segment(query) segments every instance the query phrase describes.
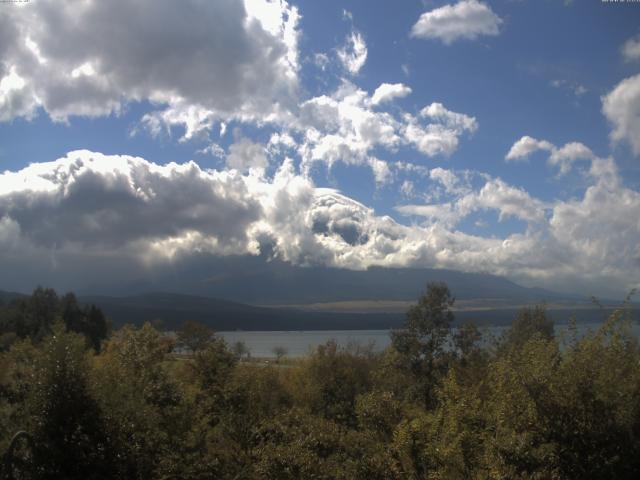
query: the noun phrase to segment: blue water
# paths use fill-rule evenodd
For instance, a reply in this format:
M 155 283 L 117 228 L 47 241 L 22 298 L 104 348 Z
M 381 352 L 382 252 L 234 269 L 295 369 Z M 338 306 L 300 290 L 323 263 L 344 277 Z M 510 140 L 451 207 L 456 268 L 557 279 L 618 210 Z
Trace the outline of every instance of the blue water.
M 340 346 L 346 346 L 353 342 L 363 345 L 372 344 L 374 351 L 384 350 L 390 343 L 390 330 L 333 330 L 331 331 L 241 331 L 217 332 L 217 334 L 225 339 L 229 346 L 233 346 L 234 342 L 241 341 L 245 343 L 253 357 L 274 357 L 273 348 L 278 347 L 285 347 L 288 357 L 299 357 L 307 355 L 319 345 L 323 344 L 332 339 L 336 341 Z M 491 326 L 480 329 L 486 342 L 498 337 L 509 327 L 502 326 Z M 600 325 L 596 323 L 579 324 L 577 328 L 578 335 L 582 335 L 588 331 L 597 329 Z M 556 325 L 556 335 L 562 335 L 567 329 L 567 325 Z M 634 323 L 632 328 L 635 335 L 640 337 L 640 324 Z

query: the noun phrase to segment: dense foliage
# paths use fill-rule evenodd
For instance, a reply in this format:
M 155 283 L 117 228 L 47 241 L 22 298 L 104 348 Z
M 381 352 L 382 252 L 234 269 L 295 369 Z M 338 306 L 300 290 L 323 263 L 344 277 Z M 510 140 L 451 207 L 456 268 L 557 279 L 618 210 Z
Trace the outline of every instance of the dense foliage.
M 75 332 L 83 335 L 88 343 L 94 350 L 99 351 L 101 342 L 108 335 L 108 322 L 101 310 L 93 305 L 81 306 L 73 293 L 68 293 L 61 297 L 52 289 L 38 287 L 30 297 L 18 298 L 4 304 L 0 301 L 0 351 L 6 350 L 15 340 L 28 338 L 37 343 L 52 333 L 53 326 L 57 322 L 62 323 L 67 331 Z
M 149 324 L 117 330 L 102 344 L 91 333 L 91 309 L 72 307 L 71 297 L 58 299 L 52 291 L 39 289 L 32 298 L 2 309 L 1 323 L 3 335 L 14 334 L 0 355 L 0 453 L 6 451 L 13 433 L 25 429 L 34 439 L 32 478 L 103 479 L 568 479 L 636 478 L 640 468 L 640 348 L 622 308 L 609 317 L 598 330 L 579 338 L 573 329 L 558 339 L 543 307 L 524 309 L 507 332 L 496 340 L 485 339 L 472 324 L 452 330 L 452 297 L 446 285 L 431 285 L 408 314 L 405 328 L 392 333 L 392 345 L 382 353 L 357 345 L 342 347 L 331 341 L 303 359 L 267 363 L 249 360 L 244 346 L 232 349 L 201 326 L 188 322 L 177 337 L 183 348 L 175 350 L 174 340 Z

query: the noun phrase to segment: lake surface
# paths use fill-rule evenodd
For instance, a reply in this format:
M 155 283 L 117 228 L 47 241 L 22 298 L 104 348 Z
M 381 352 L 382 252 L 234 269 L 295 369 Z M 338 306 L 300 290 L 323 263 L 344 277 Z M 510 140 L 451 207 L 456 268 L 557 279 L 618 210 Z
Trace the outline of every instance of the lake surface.
M 307 355 L 319 345 L 323 344 L 332 339 L 342 346 L 346 346 L 351 343 L 356 342 L 362 345 L 373 344 L 374 350 L 379 351 L 384 350 L 390 343 L 390 330 L 333 330 L 329 331 L 238 331 L 216 332 L 231 346 L 238 341 L 244 342 L 249 349 L 253 357 L 274 357 L 273 351 L 274 347 L 284 347 L 287 351 L 287 357 L 299 357 Z M 500 336 L 508 326 L 488 326 L 480 327 L 484 340 L 489 341 Z M 583 335 L 590 330 L 596 330 L 602 324 L 596 323 L 586 323 L 577 325 L 578 335 Z M 562 335 L 567 329 L 567 324 L 558 324 L 556 328 L 556 335 Z M 640 336 L 640 324 L 634 322 L 632 328 L 635 336 Z

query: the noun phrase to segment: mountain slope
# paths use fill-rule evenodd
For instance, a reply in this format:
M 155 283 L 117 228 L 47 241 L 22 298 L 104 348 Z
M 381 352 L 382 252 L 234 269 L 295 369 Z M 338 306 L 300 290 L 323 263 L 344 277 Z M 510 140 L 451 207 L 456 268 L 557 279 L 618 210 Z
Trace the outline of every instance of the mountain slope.
M 116 327 L 127 323 L 140 324 L 146 321 L 160 320 L 165 329 L 178 329 L 185 320 L 194 320 L 205 324 L 218 331 L 242 330 L 345 330 L 398 328 L 404 323 L 405 313 L 400 311 L 379 313 L 362 313 L 327 311 L 304 311 L 299 309 L 283 308 L 259 307 L 216 299 L 170 293 L 152 293 L 148 294 L 123 297 L 91 296 L 80 297 L 80 302 L 96 304 L 112 319 Z M 454 312 L 457 324 L 472 321 L 480 325 L 509 325 L 513 320 L 521 306 L 512 305 L 493 308 L 484 306 L 477 308 L 465 308 Z M 567 305 L 561 306 L 550 306 L 548 313 L 557 323 L 563 323 L 575 314 L 578 322 L 602 322 L 612 310 L 608 309 L 603 310 L 583 305 Z M 634 314 L 637 321 L 637 310 Z
M 165 329 L 178 329 L 185 320 L 194 320 L 205 324 L 218 331 L 243 330 L 337 330 L 383 329 L 401 327 L 404 321 L 406 309 L 411 302 L 400 302 L 392 308 L 363 309 L 359 306 L 353 309 L 316 308 L 303 305 L 293 308 L 260 307 L 212 298 L 172 293 L 149 293 L 122 297 L 93 295 L 78 297 L 82 304 L 96 304 L 112 320 L 116 328 L 128 323 L 139 325 L 147 321 L 159 320 Z M 457 324 L 472 321 L 480 325 L 508 325 L 514 319 L 521 305 L 504 303 L 499 304 L 487 299 L 480 301 L 460 301 L 454 312 Z M 600 322 L 611 312 L 610 308 L 602 310 L 585 304 L 549 304 L 549 314 L 558 323 L 566 322 L 574 313 L 579 322 Z M 0 291 L 0 300 L 8 301 L 25 296 L 23 294 Z M 638 309 L 633 315 L 638 321 Z
M 78 299 L 85 304 L 96 304 L 118 326 L 129 323 L 140 324 L 146 321 L 159 320 L 165 329 L 178 329 L 185 320 L 194 320 L 205 324 L 217 330 L 306 330 L 361 329 L 387 328 L 400 326 L 404 318 L 404 314 L 392 313 L 371 314 L 306 312 L 300 310 L 259 307 L 217 299 L 170 293 L 150 293 L 141 295 L 121 297 L 95 296 L 83 296 Z
M 21 298 L 25 298 L 27 295 L 21 293 L 4 291 L 0 290 L 0 305 L 9 303 L 10 302 Z
M 268 261 L 263 257 L 241 256 L 211 259 L 204 256 L 200 261 L 178 267 L 172 266 L 156 271 L 151 275 L 139 277 L 136 281 L 109 287 L 103 285 L 85 286 L 84 293 L 102 293 L 121 296 L 152 291 L 174 292 L 216 298 L 257 305 L 300 304 L 360 300 L 415 300 L 424 290 L 427 282 L 445 281 L 457 299 L 500 299 L 518 302 L 576 300 L 575 296 L 564 295 L 536 288 L 526 288 L 504 278 L 493 275 L 436 269 L 385 268 L 375 267 L 362 271 L 323 267 L 300 267 L 276 260 Z

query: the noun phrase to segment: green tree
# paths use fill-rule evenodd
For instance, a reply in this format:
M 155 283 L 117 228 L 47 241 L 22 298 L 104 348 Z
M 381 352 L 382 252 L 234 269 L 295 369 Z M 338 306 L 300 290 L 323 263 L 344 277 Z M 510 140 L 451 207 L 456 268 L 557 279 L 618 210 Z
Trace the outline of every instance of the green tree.
M 236 341 L 233 345 L 232 349 L 234 353 L 237 357 L 240 360 L 246 356 L 246 357 L 250 357 L 250 351 L 245 342 L 241 341 Z
M 276 358 L 276 362 L 279 363 L 282 359 L 282 358 L 286 356 L 288 352 L 286 348 L 283 346 L 277 346 L 273 347 L 272 352 L 275 356 Z
M 318 346 L 315 352 L 304 361 L 297 373 L 298 384 L 295 393 L 301 404 L 306 405 L 312 413 L 348 426 L 353 426 L 357 425 L 356 402 L 359 395 L 368 391 L 371 387 L 371 371 L 374 367 L 374 363 L 371 357 L 366 353 L 353 352 L 339 346 L 334 340 L 329 340 L 326 344 Z
M 17 320 L 17 334 L 23 338 L 27 336 L 33 339 L 38 340 L 49 334 L 54 323 L 59 314 L 59 300 L 55 291 L 49 288 L 37 287 L 29 298 L 18 301 L 19 316 Z
M 179 345 L 190 350 L 193 353 L 205 349 L 214 337 L 214 332 L 207 326 L 201 323 L 189 320 L 189 321 L 184 322 L 181 328 L 177 333 L 177 340 Z
M 102 341 L 107 337 L 108 327 L 106 318 L 101 310 L 94 305 L 90 305 L 86 307 L 81 307 L 73 293 L 66 293 L 60 300 L 60 306 L 61 316 L 68 331 L 79 333 L 85 336 L 89 344 L 96 352 L 100 351 Z
M 505 332 L 499 342 L 502 349 L 509 348 L 519 348 L 536 335 L 546 340 L 554 339 L 554 324 L 551 318 L 547 314 L 546 308 L 543 304 L 532 307 L 525 307 L 519 311 L 516 318 L 509 329 Z
M 482 339 L 482 334 L 478 328 L 474 323 L 466 323 L 457 328 L 452 337 L 454 346 L 456 350 L 462 358 L 468 358 L 479 351 L 479 343 Z
M 36 387 L 36 373 L 42 363 L 39 359 L 41 351 L 28 340 L 16 341 L 7 352 L 0 353 L 0 453 L 5 451 L 11 438 L 17 431 L 26 429 L 33 431 L 33 404 L 30 400 Z
M 118 464 L 122 477 L 134 479 L 160 478 L 171 466 L 164 463 L 176 452 L 180 452 L 182 443 L 191 425 L 189 418 L 193 406 L 184 401 L 184 395 L 175 379 L 171 377 L 167 364 L 168 355 L 172 348 L 171 340 L 156 330 L 147 322 L 141 328 L 125 327 L 114 334 L 104 347 L 103 352 L 96 360 L 93 378 L 97 398 L 108 419 L 108 431 L 119 452 Z
M 257 438 L 258 442 L 254 452 L 256 458 L 254 468 L 255 478 L 293 479 L 388 480 L 401 478 L 388 449 L 367 435 L 344 427 L 328 420 L 306 413 L 297 409 L 293 409 L 285 414 L 277 416 L 263 423 Z
M 249 365 L 237 365 L 224 387 L 222 402 L 222 408 L 218 411 L 217 422 L 214 433 L 219 435 L 219 444 L 224 443 L 229 452 L 233 452 L 233 462 L 228 462 L 228 468 L 234 472 L 234 476 L 250 469 L 253 459 L 253 450 L 256 445 L 259 428 L 262 423 L 286 412 L 291 405 L 291 397 L 280 380 L 279 369 L 268 366 L 261 368 Z
M 247 462 L 246 446 L 247 438 L 243 414 L 248 409 L 260 410 L 262 399 L 258 396 L 247 401 L 239 384 L 234 381 L 238 359 L 235 354 L 228 349 L 223 339 L 215 337 L 203 350 L 198 351 L 187 362 L 183 378 L 188 382 L 192 407 L 188 414 L 192 426 L 182 448 L 176 450 L 174 464 L 180 467 L 172 472 L 178 478 L 214 479 L 223 478 L 249 478 L 242 475 Z M 259 370 L 255 375 L 261 375 Z
M 64 332 L 62 325 L 53 328 L 53 335 L 45 342 L 43 354 L 36 375 L 36 388 L 34 394 L 32 410 L 34 415 L 33 432 L 36 448 L 36 462 L 38 469 L 38 477 L 44 479 L 94 479 L 113 478 L 116 473 L 116 453 L 108 435 L 103 413 L 91 393 L 89 383 L 89 366 L 85 353 L 84 340 L 78 335 Z
M 403 412 L 401 403 L 392 392 L 378 391 L 363 393 L 357 397 L 356 406 L 356 412 L 358 420 L 358 425 L 361 429 L 371 431 L 375 436 L 387 441 L 391 439 L 395 429 L 401 420 Z
M 99 352 L 101 342 L 106 338 L 108 331 L 107 321 L 101 310 L 93 305 L 82 307 L 73 293 L 68 293 L 59 298 L 54 290 L 37 287 L 30 297 L 15 300 L 9 305 L 0 309 L 0 335 L 11 333 L 20 338 L 30 338 L 38 342 L 51 333 L 51 329 L 54 322 L 61 319 L 68 331 L 80 333 L 86 337 L 88 344 Z M 11 337 L 5 337 L 5 342 L 9 341 Z
M 223 339 L 219 338 L 214 338 L 204 349 L 196 352 L 191 365 L 192 373 L 196 382 L 209 398 L 215 399 L 221 396 L 224 388 L 231 377 L 237 363 L 237 358 L 228 348 Z
M 624 311 L 618 310 L 612 314 L 600 329 L 585 336 L 574 348 L 570 348 L 564 353 L 562 361 L 558 366 L 554 386 L 553 404 L 546 422 L 549 426 L 549 436 L 557 447 L 558 472 L 565 478 L 634 478 L 640 470 L 640 353 L 637 337 L 631 331 L 631 323 L 624 318 Z
M 427 285 L 426 292 L 419 298 L 418 303 L 409 309 L 404 328 L 392 331 L 392 347 L 400 355 L 396 359 L 396 367 L 402 369 L 412 377 L 412 386 L 410 394 L 427 408 L 433 407 L 435 400 L 435 390 L 439 381 L 447 370 L 450 355 L 447 350 L 448 343 L 451 333 L 451 324 L 454 318 L 451 308 L 454 304 L 454 300 L 447 286 L 441 283 L 432 283 Z
M 490 478 L 489 471 L 485 467 L 484 456 L 487 439 L 491 432 L 487 425 L 484 410 L 487 400 L 488 394 L 484 379 L 478 376 L 460 375 L 460 368 L 451 368 L 438 391 L 438 408 L 433 412 L 428 425 L 429 429 L 428 442 L 424 454 L 430 461 L 433 478 Z

